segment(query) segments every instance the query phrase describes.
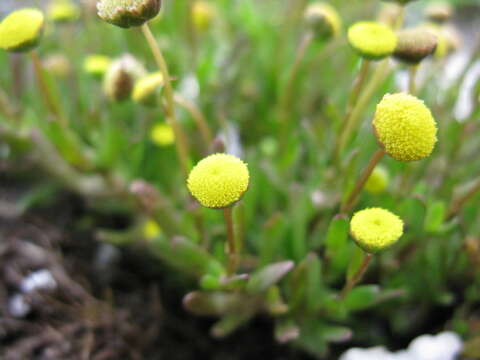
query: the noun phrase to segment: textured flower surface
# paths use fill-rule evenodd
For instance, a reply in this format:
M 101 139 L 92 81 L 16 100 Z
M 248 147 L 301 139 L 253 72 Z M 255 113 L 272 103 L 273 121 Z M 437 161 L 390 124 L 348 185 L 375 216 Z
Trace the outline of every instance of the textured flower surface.
M 135 84 L 132 95 L 132 99 L 140 104 L 152 106 L 156 104 L 157 101 L 156 90 L 160 88 L 161 85 L 163 85 L 163 77 L 162 73 L 158 72 L 156 73 L 150 74 L 138 80 Z
M 171 126 L 165 123 L 159 123 L 154 125 L 151 131 L 150 137 L 153 143 L 161 147 L 172 145 L 175 141 L 175 137 L 174 132 Z
M 44 18 L 43 14 L 40 10 L 32 8 L 25 8 L 13 12 L 4 19 L 0 24 L 0 48 L 9 51 L 19 52 L 30 50 L 36 46 L 42 34 L 44 23 Z
M 368 208 L 355 213 L 350 222 L 350 231 L 358 246 L 367 252 L 371 253 L 375 253 L 388 247 L 397 241 L 403 235 L 403 222 L 399 217 L 387 210 L 379 208 Z
M 322 2 L 313 3 L 308 6 L 305 12 L 305 19 L 307 23 L 311 26 L 313 30 L 318 36 L 326 38 L 336 36 L 340 33 L 342 22 L 337 10 L 330 5 Z
M 372 194 L 378 194 L 383 192 L 387 188 L 389 180 L 389 176 L 387 170 L 381 166 L 376 166 L 365 185 L 365 190 Z
M 159 13 L 161 6 L 161 0 L 100 0 L 97 4 L 98 16 L 105 21 L 112 24 L 123 28 L 127 28 L 135 26 L 140 26 L 157 15 Z
M 359 22 L 351 26 L 348 31 L 348 39 L 351 46 L 364 58 L 376 60 L 384 58 L 392 54 L 396 47 L 397 43 L 397 38 L 394 32 L 386 25 L 380 23 L 364 21 L 365 22 Z
M 388 155 L 399 161 L 413 161 L 423 159 L 431 154 L 437 140 L 437 128 L 436 123 L 430 111 L 421 100 L 411 95 L 404 93 L 398 93 L 396 94 L 387 94 L 377 106 L 373 124 L 376 136 Z
M 207 157 L 200 161 L 192 170 L 187 180 L 187 186 L 192 195 L 204 206 L 210 208 L 224 208 L 229 206 L 240 200 L 243 194 L 247 191 L 249 183 L 249 172 L 246 164 L 235 156 L 226 154 L 215 154 Z

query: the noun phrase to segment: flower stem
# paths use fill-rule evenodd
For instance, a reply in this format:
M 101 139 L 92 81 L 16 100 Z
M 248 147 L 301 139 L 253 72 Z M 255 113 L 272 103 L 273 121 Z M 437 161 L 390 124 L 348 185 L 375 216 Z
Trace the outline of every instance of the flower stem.
M 347 130 L 351 127 L 352 115 L 357 104 L 360 93 L 364 86 L 369 70 L 371 62 L 368 60 L 362 60 L 362 64 L 359 72 L 355 81 L 347 103 L 347 110 L 344 118 L 341 125 L 341 130 L 335 145 L 334 156 L 335 161 L 339 160 L 342 151 L 348 139 L 346 136 L 347 134 Z
M 415 95 L 416 91 L 416 76 L 418 68 L 418 65 L 411 65 L 413 66 L 409 66 L 408 71 L 409 75 L 408 78 L 409 79 L 408 86 L 408 90 L 411 95 Z
M 175 135 L 175 142 L 177 155 L 180 161 L 183 174 L 184 174 L 185 178 L 188 177 L 190 167 L 189 150 L 186 137 L 177 119 L 175 111 L 175 107 L 174 94 L 168 67 L 160 48 L 151 31 L 148 23 L 144 23 L 141 28 L 157 64 L 157 65 L 162 73 L 165 83 L 165 94 L 167 106 L 167 120 L 172 127 Z
M 227 248 L 228 264 L 227 271 L 228 275 L 232 275 L 235 273 L 237 266 L 237 249 L 234 232 L 233 220 L 232 211 L 232 207 L 228 207 L 223 209 L 224 217 L 226 225 L 227 233 Z
M 205 117 L 198 107 L 191 101 L 185 98 L 179 94 L 175 94 L 174 99 L 177 104 L 185 109 L 192 117 L 202 137 L 206 151 L 212 145 L 213 139 L 212 131 L 210 129 L 207 121 Z
M 460 211 L 464 204 L 474 196 L 480 191 L 480 178 L 475 181 L 475 182 L 468 192 L 456 199 L 452 201 L 452 203 L 447 213 L 446 218 L 448 221 L 452 218 Z
M 357 198 L 364 186 L 372 172 L 376 166 L 378 164 L 385 154 L 385 151 L 382 149 L 378 149 L 373 155 L 370 160 L 366 167 L 363 171 L 354 188 L 342 205 L 340 211 L 340 213 L 345 215 L 349 213 L 354 205 Z
M 373 258 L 373 254 L 367 253 L 366 253 L 364 257 L 363 261 L 360 267 L 356 273 L 351 277 L 347 279 L 345 285 L 340 294 L 340 299 L 344 299 L 348 294 L 360 280 L 361 280 L 365 273 L 369 265 Z
M 53 95 L 50 88 L 47 83 L 43 67 L 39 58 L 36 51 L 31 51 L 30 54 L 33 65 L 38 87 L 49 112 L 63 125 L 66 126 L 66 119 L 62 114 L 60 108 Z

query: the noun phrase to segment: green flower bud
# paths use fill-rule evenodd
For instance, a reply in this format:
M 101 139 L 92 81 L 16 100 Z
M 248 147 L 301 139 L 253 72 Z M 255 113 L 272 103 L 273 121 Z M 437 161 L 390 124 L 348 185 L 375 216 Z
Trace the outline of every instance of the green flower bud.
M 389 181 L 389 175 L 386 169 L 381 166 L 376 166 L 365 185 L 365 190 L 371 194 L 379 194 L 385 191 L 388 185 Z
M 127 28 L 135 26 L 140 26 L 149 20 L 153 18 L 159 13 L 161 6 L 161 0 L 100 0 L 97 4 L 98 16 L 105 21 L 112 24 L 123 28 Z
M 43 31 L 45 21 L 42 13 L 40 10 L 32 8 L 25 8 L 13 12 L 5 18 L 3 20 L 0 24 L 0 48 L 8 51 L 17 52 L 29 51 L 35 47 L 38 43 Z
M 90 55 L 85 58 L 83 65 L 83 70 L 88 74 L 94 77 L 99 78 L 103 76 L 106 72 L 111 64 L 112 60 L 108 57 L 103 55 Z
M 111 101 L 123 101 L 130 97 L 135 81 L 140 78 L 146 75 L 146 72 L 143 66 L 133 57 L 127 54 L 112 63 L 105 75 L 103 87 L 106 95 Z
M 432 31 L 425 27 L 419 27 L 417 28 L 408 29 L 397 32 L 397 37 L 398 39 L 396 48 L 394 52 L 394 57 L 405 62 L 412 64 L 417 64 L 427 57 L 434 53 L 438 44 L 438 38 Z
M 335 8 L 325 3 L 311 3 L 307 8 L 305 12 L 304 18 L 309 27 L 310 27 L 317 37 L 326 39 L 337 36 L 340 32 L 341 28 L 341 19 L 338 13 Z

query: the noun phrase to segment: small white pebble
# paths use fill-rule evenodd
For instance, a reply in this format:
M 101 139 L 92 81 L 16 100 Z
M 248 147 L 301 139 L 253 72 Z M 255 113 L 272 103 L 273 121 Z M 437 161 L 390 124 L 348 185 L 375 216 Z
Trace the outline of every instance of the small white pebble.
M 53 290 L 57 287 L 57 283 L 53 277 L 50 271 L 45 269 L 41 269 L 43 270 L 38 270 L 33 272 L 24 278 L 20 286 L 21 291 L 28 294 L 33 291 L 40 289 L 49 290 Z
M 22 318 L 26 316 L 31 311 L 31 307 L 30 306 L 25 300 L 24 296 L 21 294 L 16 294 L 9 298 L 8 310 L 11 315 L 12 316 L 18 318 Z

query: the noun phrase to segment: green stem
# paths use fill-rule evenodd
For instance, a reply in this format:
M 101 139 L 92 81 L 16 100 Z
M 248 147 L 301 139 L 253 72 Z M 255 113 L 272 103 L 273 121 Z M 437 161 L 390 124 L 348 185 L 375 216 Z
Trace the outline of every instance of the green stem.
M 174 93 L 168 68 L 167 64 L 159 46 L 152 33 L 148 24 L 149 23 L 144 23 L 141 28 L 156 62 L 164 78 L 165 94 L 167 106 L 167 120 L 172 127 L 175 135 L 175 142 L 177 155 L 180 161 L 183 174 L 187 179 L 190 167 L 189 150 L 185 134 L 178 121 L 176 115 L 175 108 Z
M 62 114 L 60 108 L 53 95 L 50 88 L 47 83 L 44 70 L 36 51 L 31 51 L 30 54 L 33 65 L 38 87 L 41 95 L 49 112 L 64 126 L 66 126 L 66 120 Z
M 411 65 L 413 66 L 409 66 L 408 71 L 409 74 L 408 79 L 408 90 L 411 95 L 415 95 L 416 91 L 416 76 L 418 69 L 418 65 Z
M 446 219 L 449 220 L 453 218 L 458 213 L 468 200 L 469 200 L 477 194 L 480 190 L 480 178 L 476 180 L 474 184 L 467 193 L 466 193 L 453 201 L 448 212 L 447 211 Z
M 347 278 L 347 280 L 345 285 L 340 294 L 340 298 L 343 300 L 354 287 L 360 281 L 364 275 L 367 269 L 373 258 L 373 254 L 367 253 L 366 253 L 362 264 L 356 273 L 351 278 Z
M 232 207 L 223 208 L 223 212 L 226 225 L 227 233 L 227 250 L 228 264 L 227 271 L 228 275 L 233 275 L 236 270 L 238 262 L 238 257 L 234 231 L 232 211 Z
M 357 198 L 367 181 L 377 164 L 378 164 L 385 154 L 385 151 L 382 149 L 378 149 L 373 155 L 370 160 L 357 182 L 354 188 L 349 195 L 342 205 L 340 211 L 341 214 L 348 214 L 351 210 Z
M 343 135 L 350 126 L 350 122 L 352 121 L 352 115 L 355 107 L 358 102 L 358 100 L 360 93 L 363 88 L 368 75 L 369 70 L 371 62 L 364 59 L 360 68 L 360 70 L 355 81 L 347 103 L 347 110 L 344 119 L 342 120 L 340 134 L 337 138 L 334 153 L 334 157 L 335 161 L 339 160 L 342 151 L 345 144 L 346 140 Z

